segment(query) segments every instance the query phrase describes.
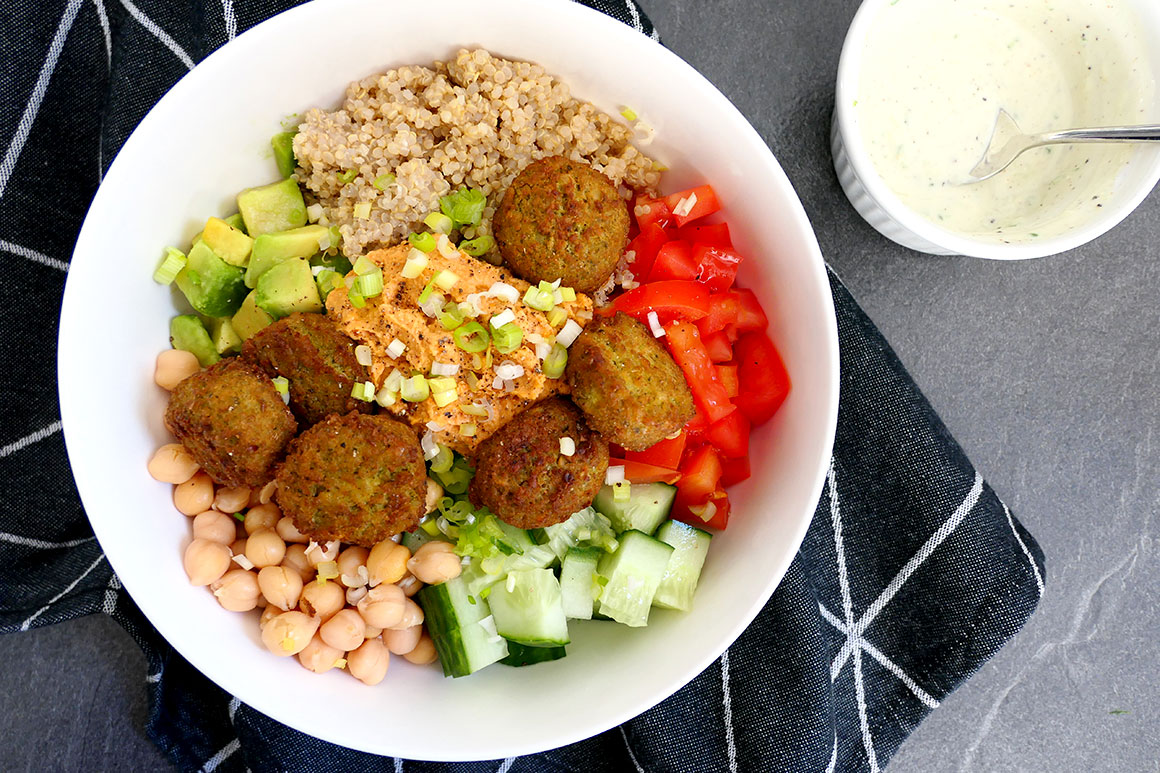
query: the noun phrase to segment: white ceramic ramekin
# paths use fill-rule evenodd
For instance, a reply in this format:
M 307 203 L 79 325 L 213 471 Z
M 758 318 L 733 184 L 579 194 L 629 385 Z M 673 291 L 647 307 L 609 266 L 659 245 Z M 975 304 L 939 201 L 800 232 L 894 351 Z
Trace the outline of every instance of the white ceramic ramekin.
M 832 128 L 832 149 L 834 166 L 841 184 L 852 205 L 867 222 L 886 237 L 905 247 L 921 252 L 939 255 L 961 255 L 1001 260 L 1037 258 L 1060 253 L 1081 246 L 1107 232 L 1130 214 L 1160 181 L 1160 148 L 1139 145 L 1117 179 L 1115 191 L 1098 215 L 1062 235 L 1031 243 L 1005 244 L 978 239 L 938 227 L 906 206 L 893 192 L 873 167 L 859 130 L 855 106 L 858 96 L 862 59 L 868 33 L 882 8 L 898 0 L 864 0 L 847 33 L 839 63 Z M 1146 49 L 1150 52 L 1153 72 L 1160 84 L 1160 4 L 1153 0 L 1122 0 L 1132 7 L 1141 20 Z

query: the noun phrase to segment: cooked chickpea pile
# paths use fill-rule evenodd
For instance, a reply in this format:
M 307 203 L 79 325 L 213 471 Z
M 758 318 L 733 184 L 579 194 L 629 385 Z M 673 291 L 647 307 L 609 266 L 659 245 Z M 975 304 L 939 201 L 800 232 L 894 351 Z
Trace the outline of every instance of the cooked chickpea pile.
M 273 484 L 258 488 L 218 486 L 178 442 L 161 446 L 147 464 L 149 473 L 156 480 L 172 484 L 175 509 L 191 518 L 193 538 L 184 554 L 184 567 L 192 585 L 207 586 L 224 609 L 239 612 L 262 609 L 258 620 L 264 645 L 278 657 L 296 656 L 304 667 L 318 674 L 340 667 L 370 686 L 385 679 L 392 653 L 416 664 L 430 664 L 436 659 L 434 644 L 424 629 L 424 611 L 412 598 L 424 584 L 436 584 L 460 575 L 461 562 L 448 543 L 435 541 L 424 544 L 413 554 L 393 536 L 369 549 L 333 541 L 316 543 L 301 533 L 272 500 Z M 170 350 L 158 356 L 155 381 L 168 390 L 198 368 Z

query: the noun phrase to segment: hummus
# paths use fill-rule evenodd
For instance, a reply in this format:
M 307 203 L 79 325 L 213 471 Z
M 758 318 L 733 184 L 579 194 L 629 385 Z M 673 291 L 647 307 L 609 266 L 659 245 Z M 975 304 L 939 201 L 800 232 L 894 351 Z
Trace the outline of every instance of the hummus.
M 558 330 L 549 323 L 546 313 L 528 307 L 521 299 L 529 285 L 506 270 L 457 251 L 448 257 L 435 250 L 428 254 L 428 266 L 418 278 L 408 279 L 401 274 L 411 246 L 405 244 L 368 253 L 365 257 L 382 268 L 384 286 L 381 295 L 366 299 L 363 308 L 354 307 L 344 286 L 332 291 L 326 299 L 327 312 L 349 338 L 370 348 L 372 359 L 368 370 L 377 390 L 396 368 L 407 378 L 416 373 L 431 377 L 434 363 L 459 366 L 456 374 L 457 400 L 440 408 L 432 397 L 416 403 L 399 400 L 385 409 L 414 426 L 421 434 L 430 428 L 437 442 L 470 457 L 480 443 L 522 410 L 551 395 L 569 392 L 566 380 L 547 378 L 536 350 L 536 342 L 553 343 Z M 481 313 L 474 319 L 490 331 L 488 319 L 510 308 L 523 332 L 523 341 L 515 351 L 501 355 L 492 347 L 489 353 L 472 354 L 457 346 L 452 333 L 420 307 L 419 297 L 434 275 L 445 270 L 454 273 L 459 279 L 449 291 L 434 289 L 446 301 L 471 302 Z M 591 320 L 594 306 L 589 297 L 577 292 L 576 300 L 556 305 L 581 327 Z M 524 374 L 496 387 L 496 366 L 507 363 L 521 366 Z M 504 283 L 517 289 L 521 298 L 514 303 L 487 293 L 495 283 Z M 396 357 L 388 350 L 396 339 L 405 349 Z M 474 425 L 474 434 L 463 434 L 464 425 Z

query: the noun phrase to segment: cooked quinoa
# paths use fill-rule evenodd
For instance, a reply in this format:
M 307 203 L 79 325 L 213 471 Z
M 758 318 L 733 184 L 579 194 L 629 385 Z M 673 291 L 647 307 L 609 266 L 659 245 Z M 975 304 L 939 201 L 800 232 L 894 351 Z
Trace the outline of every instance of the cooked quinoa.
M 544 156 L 563 155 L 588 164 L 627 189 L 655 188 L 660 167 L 630 144 L 633 129 L 571 95 L 568 85 L 546 73 L 540 65 L 502 59 L 482 50 L 460 50 L 452 62 L 436 62 L 433 67 L 406 66 L 350 84 L 342 108 L 331 113 L 315 107 L 305 114 L 294 143 L 299 179 L 324 208 L 328 220 L 341 228 L 345 254 L 351 257 L 400 241 L 437 207 L 439 198 L 464 185 L 482 191 L 488 199 L 481 224 L 467 238 L 491 232 L 491 219 L 506 187 L 527 164 Z M 370 203 L 370 217 L 355 218 L 356 204 Z M 344 185 L 338 176 L 353 171 L 358 175 Z

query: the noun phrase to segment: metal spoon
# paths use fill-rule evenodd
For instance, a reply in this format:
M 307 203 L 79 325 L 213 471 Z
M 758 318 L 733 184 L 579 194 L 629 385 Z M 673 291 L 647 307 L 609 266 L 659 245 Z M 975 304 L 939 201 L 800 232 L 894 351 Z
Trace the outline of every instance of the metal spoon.
M 1160 124 L 1075 129 L 1041 134 L 1026 134 L 1021 131 L 1012 117 L 1004 110 L 1000 109 L 990 141 L 979 163 L 970 171 L 967 182 L 972 183 L 988 179 L 1004 169 L 1026 150 L 1045 145 L 1069 143 L 1115 143 L 1160 141 Z

